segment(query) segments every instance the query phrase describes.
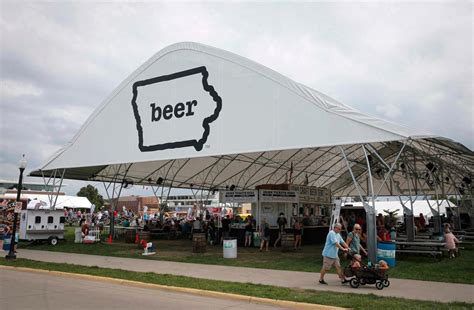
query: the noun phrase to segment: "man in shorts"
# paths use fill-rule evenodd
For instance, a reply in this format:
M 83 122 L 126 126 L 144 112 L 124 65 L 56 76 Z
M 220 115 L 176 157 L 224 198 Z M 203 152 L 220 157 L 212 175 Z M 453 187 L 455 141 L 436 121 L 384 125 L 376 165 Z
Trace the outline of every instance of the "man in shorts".
M 331 231 L 327 234 L 326 242 L 322 253 L 323 257 L 323 265 L 320 274 L 319 284 L 327 285 L 327 282 L 325 282 L 324 277 L 325 273 L 330 270 L 333 265 L 336 269 L 342 284 L 350 282 L 344 276 L 341 269 L 338 254 L 338 250 L 340 249 L 345 252 L 349 251 L 348 250 L 348 246 L 343 240 L 340 234 L 342 225 L 337 223 Z

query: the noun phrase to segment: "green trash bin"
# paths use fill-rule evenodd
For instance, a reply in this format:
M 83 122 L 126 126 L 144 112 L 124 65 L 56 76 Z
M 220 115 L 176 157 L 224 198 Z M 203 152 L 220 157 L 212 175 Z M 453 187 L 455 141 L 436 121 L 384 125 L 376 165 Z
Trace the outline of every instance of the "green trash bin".
M 252 238 L 253 240 L 252 239 L 253 243 L 253 246 L 258 248 L 259 246 L 260 248 L 260 241 L 261 243 L 260 234 L 259 232 L 253 232 Z

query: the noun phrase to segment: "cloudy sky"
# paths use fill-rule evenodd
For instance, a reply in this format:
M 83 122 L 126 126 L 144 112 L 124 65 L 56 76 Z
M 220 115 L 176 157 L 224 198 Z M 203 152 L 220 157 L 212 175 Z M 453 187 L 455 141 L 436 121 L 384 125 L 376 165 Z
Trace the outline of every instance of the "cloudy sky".
M 16 180 L 18 175 L 17 162 L 24 152 L 29 159 L 27 172 L 38 167 L 63 145 L 71 139 L 92 112 L 120 82 L 160 49 L 177 42 L 192 41 L 203 43 L 236 53 L 267 66 L 301 83 L 305 84 L 365 113 L 420 129 L 459 141 L 472 150 L 474 146 L 473 68 L 473 1 L 320 2 L 177 2 L 21 1 L 0 0 L 0 179 Z M 81 185 L 67 180 L 67 192 L 74 194 Z

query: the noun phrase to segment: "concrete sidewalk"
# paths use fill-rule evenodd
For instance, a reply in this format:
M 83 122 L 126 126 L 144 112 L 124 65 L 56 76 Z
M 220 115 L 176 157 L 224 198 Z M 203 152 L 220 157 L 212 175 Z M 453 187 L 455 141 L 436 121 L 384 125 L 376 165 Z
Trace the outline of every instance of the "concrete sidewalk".
M 215 280 L 271 285 L 285 287 L 349 293 L 372 294 L 380 296 L 446 302 L 461 302 L 474 303 L 474 285 L 435 282 L 399 279 L 390 278 L 390 287 L 378 290 L 372 285 L 362 286 L 357 289 L 352 289 L 348 284 L 342 285 L 335 274 L 327 274 L 325 278 L 329 285 L 320 285 L 318 281 L 319 277 L 318 273 L 275 270 L 200 264 L 194 264 L 152 260 L 89 255 L 30 250 L 21 249 L 17 256 L 21 258 L 47 262 L 66 263 L 87 266 L 95 266 L 141 272 L 153 272 L 159 274 L 168 274 Z

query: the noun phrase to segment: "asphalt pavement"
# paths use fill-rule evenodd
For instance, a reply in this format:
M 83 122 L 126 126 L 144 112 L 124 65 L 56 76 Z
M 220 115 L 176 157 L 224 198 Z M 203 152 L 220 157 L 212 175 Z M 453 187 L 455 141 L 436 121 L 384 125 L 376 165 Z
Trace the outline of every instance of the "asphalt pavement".
M 372 294 L 380 296 L 446 302 L 461 302 L 474 303 L 474 285 L 413 280 L 390 278 L 390 287 L 378 290 L 372 285 L 362 286 L 356 289 L 351 288 L 348 284 L 342 285 L 335 274 L 327 274 L 325 278 L 329 285 L 322 285 L 318 284 L 319 273 L 286 271 L 239 267 L 234 267 L 214 265 L 194 264 L 142 259 L 124 258 L 44 251 L 21 249 L 17 257 L 48 262 L 67 263 L 86 266 L 96 266 L 104 268 L 112 268 L 140 272 L 154 272 L 160 274 L 169 274 L 208 279 L 247 283 L 263 284 L 283 287 L 363 294 Z
M 259 310 L 286 309 L 278 306 L 253 303 L 238 300 L 206 297 L 160 290 L 121 285 L 91 280 L 75 279 L 55 275 L 0 269 L 0 310 L 38 310 L 43 309 L 52 310 L 99 309 L 103 310 L 110 309 L 118 310 L 145 309 L 189 309 L 198 310 L 221 309 L 234 309 L 238 310 L 251 309 Z

